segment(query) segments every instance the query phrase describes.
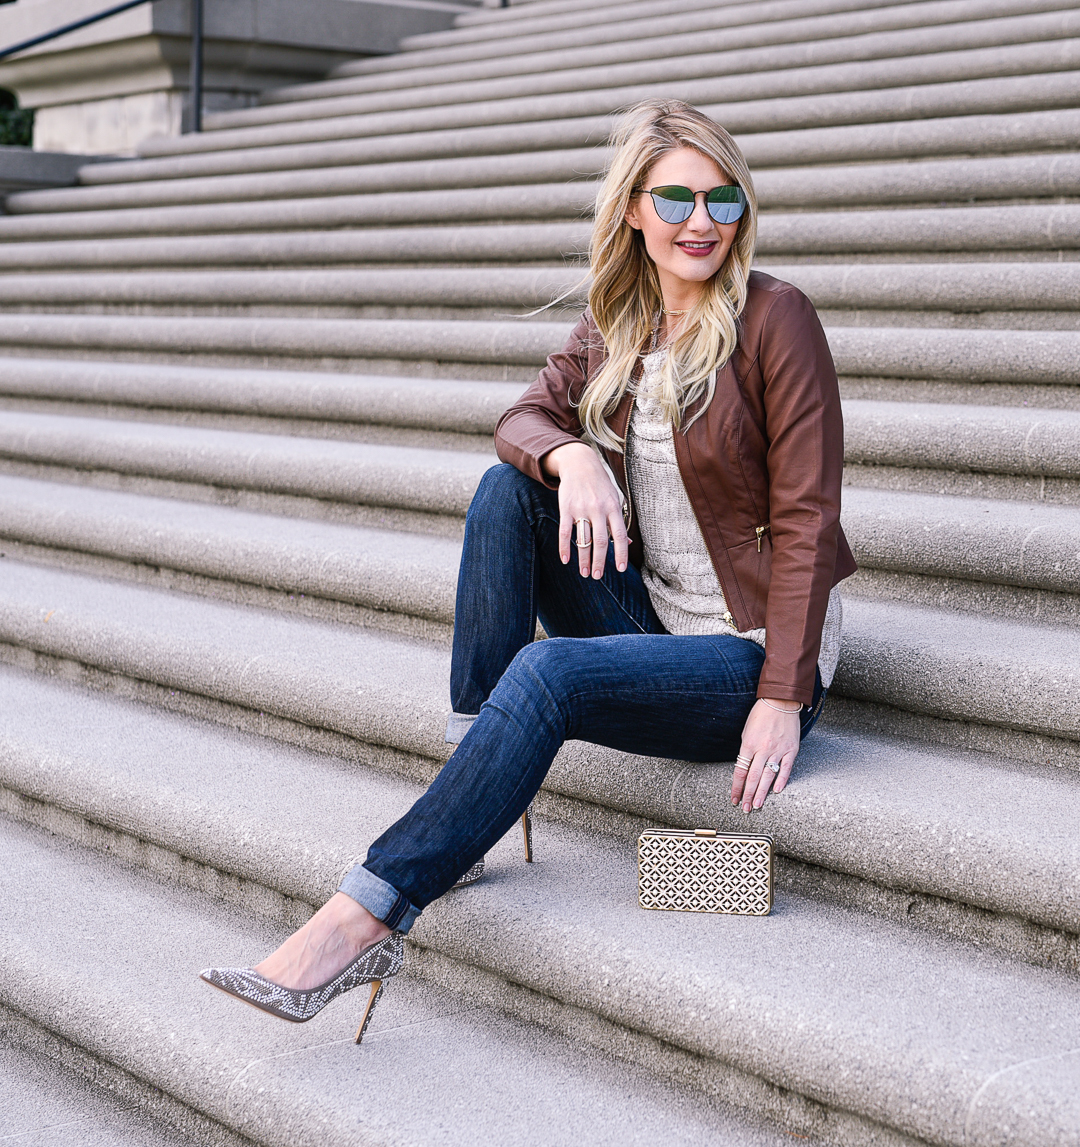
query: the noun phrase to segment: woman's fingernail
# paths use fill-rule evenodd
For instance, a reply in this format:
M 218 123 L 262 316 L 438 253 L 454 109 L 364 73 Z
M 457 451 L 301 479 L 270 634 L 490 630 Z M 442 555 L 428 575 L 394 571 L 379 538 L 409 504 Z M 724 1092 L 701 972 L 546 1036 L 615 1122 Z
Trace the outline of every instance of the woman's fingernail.
M 750 803 L 743 804 L 743 810 L 746 814 L 751 812 L 751 807 Z

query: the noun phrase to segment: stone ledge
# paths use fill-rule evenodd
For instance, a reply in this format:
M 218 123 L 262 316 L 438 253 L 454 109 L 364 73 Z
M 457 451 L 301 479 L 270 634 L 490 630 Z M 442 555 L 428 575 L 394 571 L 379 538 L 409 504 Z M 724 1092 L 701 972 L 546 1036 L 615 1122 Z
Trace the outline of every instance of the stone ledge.
M 77 182 L 79 171 L 106 160 L 112 160 L 113 156 L 74 155 L 66 153 L 35 151 L 25 147 L 0 146 L 0 198 L 9 193 L 72 185 Z

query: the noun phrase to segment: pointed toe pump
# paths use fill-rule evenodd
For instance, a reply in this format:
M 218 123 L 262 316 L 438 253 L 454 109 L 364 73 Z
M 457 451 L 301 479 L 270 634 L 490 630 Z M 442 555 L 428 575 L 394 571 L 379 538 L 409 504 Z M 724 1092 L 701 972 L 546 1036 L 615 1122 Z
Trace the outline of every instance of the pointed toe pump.
M 366 949 L 334 976 L 323 984 L 307 990 L 285 988 L 272 982 L 251 968 L 209 968 L 200 972 L 200 978 L 212 986 L 264 1011 L 291 1022 L 301 1023 L 311 1019 L 335 998 L 361 985 L 370 986 L 367 1003 L 354 1042 L 360 1044 L 371 1020 L 375 1007 L 382 994 L 384 981 L 397 974 L 403 963 L 403 934 L 395 931 L 389 936 Z
M 532 806 L 530 805 L 523 814 L 521 822 L 524 840 L 525 860 L 528 864 L 533 862 L 532 829 Z M 482 878 L 485 868 L 485 858 L 483 856 L 459 878 L 452 888 L 462 888 L 475 883 Z

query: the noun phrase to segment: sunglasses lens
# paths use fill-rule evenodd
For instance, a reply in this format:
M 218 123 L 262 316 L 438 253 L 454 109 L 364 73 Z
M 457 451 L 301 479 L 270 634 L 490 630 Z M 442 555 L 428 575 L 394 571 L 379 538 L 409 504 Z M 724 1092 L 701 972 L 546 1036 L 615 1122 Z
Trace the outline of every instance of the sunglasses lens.
M 695 206 L 693 193 L 687 188 L 679 186 L 666 186 L 652 189 L 650 193 L 658 216 L 665 222 L 671 224 L 680 224 L 690 218 Z
M 720 224 L 728 224 L 736 221 L 743 215 L 747 203 L 745 194 L 742 189 L 736 185 L 718 187 L 709 192 L 706 201 L 708 211 L 713 220 Z

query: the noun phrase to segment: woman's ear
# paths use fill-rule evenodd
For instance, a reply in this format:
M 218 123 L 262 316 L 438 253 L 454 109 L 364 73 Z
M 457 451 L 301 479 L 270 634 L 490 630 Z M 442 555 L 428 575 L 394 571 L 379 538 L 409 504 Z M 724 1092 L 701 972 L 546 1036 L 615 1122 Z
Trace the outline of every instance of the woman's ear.
M 638 199 L 631 199 L 624 216 L 625 221 L 633 228 L 640 231 L 642 227 L 638 213 Z

